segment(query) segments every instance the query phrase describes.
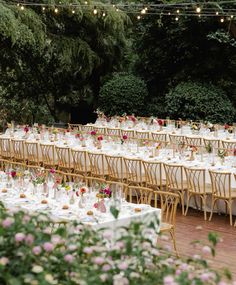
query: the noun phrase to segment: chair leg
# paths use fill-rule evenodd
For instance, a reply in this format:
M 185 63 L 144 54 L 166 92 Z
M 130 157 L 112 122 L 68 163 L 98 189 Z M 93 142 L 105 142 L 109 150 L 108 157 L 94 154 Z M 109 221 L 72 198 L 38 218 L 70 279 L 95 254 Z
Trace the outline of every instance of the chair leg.
M 204 196 L 199 196 L 201 197 L 202 205 L 203 203 L 204 217 L 205 222 L 207 220 L 206 205 L 206 198 L 208 197 Z
M 230 222 L 231 227 L 233 225 L 232 216 L 232 201 L 230 201 L 229 200 L 228 205 L 229 210 Z
M 215 204 L 217 200 L 216 200 L 212 197 L 211 209 L 211 213 L 209 219 L 210 222 L 212 218 L 212 217 Z
M 185 213 L 184 204 L 184 192 L 180 192 L 181 203 L 182 209 L 182 215 L 186 214 Z
M 188 212 L 189 204 L 191 197 L 191 196 L 188 192 L 187 194 L 187 198 L 186 205 L 186 209 L 184 215 L 186 216 Z
M 171 238 L 173 243 L 173 246 L 175 251 L 176 257 L 180 257 L 179 256 L 177 249 L 176 240 L 175 234 L 175 230 L 174 229 L 170 231 Z

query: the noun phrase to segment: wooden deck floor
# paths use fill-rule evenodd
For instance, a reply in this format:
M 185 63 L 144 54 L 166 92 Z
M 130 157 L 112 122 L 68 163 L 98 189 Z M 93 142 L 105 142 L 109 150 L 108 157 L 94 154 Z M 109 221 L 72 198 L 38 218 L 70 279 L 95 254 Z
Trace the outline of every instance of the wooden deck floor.
M 209 232 L 214 232 L 218 233 L 222 240 L 218 243 L 216 251 L 216 258 L 210 258 L 212 266 L 218 270 L 222 269 L 227 267 L 232 273 L 234 280 L 236 280 L 236 227 L 231 227 L 229 224 L 229 220 L 228 216 L 222 215 L 214 214 L 211 222 L 203 220 L 203 213 L 195 210 L 190 209 L 187 216 L 183 216 L 178 210 L 177 216 L 176 233 L 177 245 L 180 256 L 191 256 L 194 254 L 202 254 L 201 250 L 193 247 L 190 243 L 194 240 L 201 240 L 206 243 L 208 239 L 207 237 Z

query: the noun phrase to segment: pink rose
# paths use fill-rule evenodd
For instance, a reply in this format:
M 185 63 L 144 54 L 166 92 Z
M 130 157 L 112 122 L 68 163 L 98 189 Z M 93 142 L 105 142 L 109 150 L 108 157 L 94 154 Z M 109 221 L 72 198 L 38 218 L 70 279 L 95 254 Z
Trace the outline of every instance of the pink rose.
M 35 246 L 35 248 L 34 246 L 32 250 L 33 254 L 38 255 L 42 252 L 40 251 L 42 251 L 40 246 Z
M 128 268 L 128 264 L 125 262 L 121 262 L 118 266 L 119 269 L 122 270 L 126 270 Z
M 210 254 L 211 252 L 211 248 L 209 246 L 205 246 L 202 248 L 202 252 L 206 254 Z
M 0 260 L 0 264 L 3 266 L 7 265 L 9 263 L 9 259 L 6 257 L 1 257 Z
M 103 136 L 98 136 L 97 140 L 98 138 L 98 141 L 102 141 L 103 140 Z
M 51 168 L 50 171 L 51 174 L 55 174 L 55 169 L 53 168 Z
M 14 220 L 13 219 L 8 217 L 9 218 L 4 219 L 2 222 L 3 229 L 4 228 L 8 228 L 13 224 Z
M 159 126 L 163 126 L 164 122 L 163 120 L 159 119 L 157 121 L 159 125 Z
M 29 245 L 33 244 L 34 240 L 34 236 L 32 234 L 28 234 L 25 238 L 26 245 L 27 244 Z
M 122 139 L 123 137 L 123 140 L 127 140 L 128 138 L 128 136 L 127 135 L 123 135 Z
M 99 265 L 103 264 L 105 260 L 104 259 L 103 257 L 95 257 L 93 260 L 95 264 Z
M 54 245 L 53 244 L 49 242 L 45 242 L 43 245 L 43 247 L 46 252 L 50 252 L 53 251 L 54 247 Z
M 94 250 L 90 247 L 85 247 L 83 251 L 83 252 L 87 254 L 91 254 L 93 251 Z
M 102 271 L 106 272 L 110 270 L 111 268 L 112 267 L 108 264 L 105 264 L 104 266 L 103 264 Z
M 93 136 L 97 135 L 96 134 L 96 131 L 92 131 L 89 133 Z
M 64 260 L 69 263 L 72 263 L 74 259 L 74 256 L 70 254 L 68 254 L 64 256 Z
M 17 233 L 15 236 L 15 241 L 18 242 L 22 242 L 25 238 L 25 234 L 23 233 Z

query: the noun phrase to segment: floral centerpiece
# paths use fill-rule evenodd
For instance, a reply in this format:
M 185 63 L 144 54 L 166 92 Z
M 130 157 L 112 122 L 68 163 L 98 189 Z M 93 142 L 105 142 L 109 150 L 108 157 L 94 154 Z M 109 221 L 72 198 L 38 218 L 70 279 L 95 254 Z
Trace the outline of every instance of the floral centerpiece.
M 164 120 L 160 119 L 157 119 L 157 123 L 159 126 L 159 130 L 161 131 L 164 125 Z
M 128 137 L 125 133 L 121 138 L 121 145 L 123 145 L 128 139 Z
M 200 128 L 200 125 L 194 124 L 196 123 L 191 123 L 191 129 L 195 134 L 195 132 L 199 132 Z
M 227 150 L 225 149 L 219 149 L 218 151 L 218 155 L 221 160 L 221 164 L 223 164 L 225 159 L 225 156 L 227 156 Z
M 208 142 L 206 146 L 205 147 L 205 148 L 207 152 L 208 154 L 209 152 L 209 154 L 213 152 L 213 150 L 212 143 L 210 142 Z
M 225 124 L 224 127 L 225 131 L 228 131 L 229 133 L 233 133 L 234 128 L 233 130 L 233 128 L 234 127 L 227 124 Z
M 102 212 L 106 212 L 106 207 L 104 201 L 105 198 L 111 198 L 112 192 L 109 186 L 110 185 L 105 184 L 101 184 L 99 191 L 96 195 L 96 196 L 98 199 L 98 200 L 94 205 L 94 206 L 98 211 Z

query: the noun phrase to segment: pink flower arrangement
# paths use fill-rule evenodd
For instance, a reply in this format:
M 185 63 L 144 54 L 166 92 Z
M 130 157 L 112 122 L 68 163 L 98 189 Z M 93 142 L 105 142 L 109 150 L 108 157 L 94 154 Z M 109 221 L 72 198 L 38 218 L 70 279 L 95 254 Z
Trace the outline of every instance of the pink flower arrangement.
M 95 136 L 97 134 L 96 131 L 94 131 L 94 130 L 90 132 L 90 135 Z
M 158 119 L 157 122 L 159 126 L 163 126 L 164 124 L 164 120 L 160 119 Z
M 80 134 L 78 132 L 75 136 L 75 138 L 80 138 Z
M 128 136 L 127 135 L 123 135 L 122 138 L 123 140 L 127 140 L 128 138 Z
M 34 236 L 31 234 L 27 234 L 29 235 L 26 235 L 25 239 L 25 243 L 29 245 L 32 245 L 34 241 Z
M 230 126 L 227 124 L 225 124 L 224 127 L 225 130 L 229 129 Z
M 54 168 L 51 168 L 50 170 L 50 174 L 55 174 L 55 172 L 56 172 Z
M 101 135 L 99 136 L 98 136 L 97 140 L 100 141 L 104 140 L 103 139 L 103 136 Z
M 132 116 L 128 116 L 128 119 L 132 121 L 132 122 L 136 122 L 136 119 L 134 115 L 130 115 Z

